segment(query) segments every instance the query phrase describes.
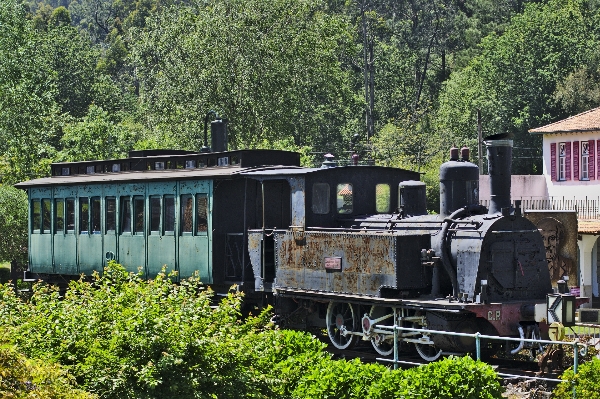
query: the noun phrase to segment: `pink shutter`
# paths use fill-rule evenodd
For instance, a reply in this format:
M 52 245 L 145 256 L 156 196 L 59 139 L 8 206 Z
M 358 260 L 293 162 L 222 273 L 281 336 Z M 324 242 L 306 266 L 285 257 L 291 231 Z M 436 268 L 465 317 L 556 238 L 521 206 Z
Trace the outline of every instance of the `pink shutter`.
M 600 140 L 599 140 L 595 143 L 597 143 L 596 154 L 597 159 L 596 160 L 596 165 L 598 165 L 597 169 L 596 167 L 597 175 L 597 179 L 599 179 L 600 181 Z
M 569 142 L 565 142 L 565 150 L 566 154 L 565 158 L 565 180 L 571 180 L 571 143 Z
M 573 179 L 575 180 L 579 180 L 579 162 L 580 142 L 578 141 L 574 141 L 573 144 Z
M 588 175 L 590 180 L 594 180 L 595 178 L 595 156 L 594 158 L 595 150 L 595 140 L 589 140 L 588 145 L 589 156 L 588 161 Z
M 551 176 L 551 180 L 556 181 L 558 180 L 557 175 L 557 170 L 556 168 L 557 164 L 556 143 L 551 143 L 550 146 L 550 162 Z M 599 144 L 600 146 L 600 142 L 599 140 Z

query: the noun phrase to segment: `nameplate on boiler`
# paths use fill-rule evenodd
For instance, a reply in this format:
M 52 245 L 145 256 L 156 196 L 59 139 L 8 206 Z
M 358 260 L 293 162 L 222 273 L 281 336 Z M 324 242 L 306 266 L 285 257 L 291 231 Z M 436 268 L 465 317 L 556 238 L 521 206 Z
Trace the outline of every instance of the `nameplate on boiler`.
M 328 270 L 340 270 L 341 272 L 342 266 L 342 258 L 340 257 L 326 257 L 324 258 L 325 262 L 325 269 Z

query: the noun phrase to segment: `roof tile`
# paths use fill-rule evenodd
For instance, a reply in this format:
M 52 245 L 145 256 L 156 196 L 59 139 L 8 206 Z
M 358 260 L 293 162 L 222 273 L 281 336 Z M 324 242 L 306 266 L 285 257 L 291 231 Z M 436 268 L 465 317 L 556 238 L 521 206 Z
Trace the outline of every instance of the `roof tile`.
M 566 133 L 595 131 L 600 130 L 600 107 L 598 107 L 570 117 L 547 125 L 529 130 L 530 133 L 535 134 Z

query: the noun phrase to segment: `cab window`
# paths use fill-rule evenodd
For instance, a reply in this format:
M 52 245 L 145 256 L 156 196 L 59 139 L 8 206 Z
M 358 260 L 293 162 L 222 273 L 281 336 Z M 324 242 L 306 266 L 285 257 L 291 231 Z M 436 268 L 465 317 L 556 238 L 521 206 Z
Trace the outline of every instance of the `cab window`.
M 338 214 L 351 214 L 353 211 L 353 191 L 352 184 L 348 183 L 337 184 L 337 198 L 337 210 Z
M 391 197 L 391 192 L 389 184 L 377 184 L 375 192 L 376 202 L 376 213 L 390 213 Z
M 312 191 L 312 209 L 313 213 L 318 214 L 328 214 L 330 210 L 330 189 L 329 184 L 325 183 L 314 183 Z

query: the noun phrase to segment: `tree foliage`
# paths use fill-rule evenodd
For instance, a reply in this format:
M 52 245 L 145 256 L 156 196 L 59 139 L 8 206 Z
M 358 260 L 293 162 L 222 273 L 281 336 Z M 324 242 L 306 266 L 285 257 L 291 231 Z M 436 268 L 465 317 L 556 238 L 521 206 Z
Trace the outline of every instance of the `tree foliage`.
M 13 347 L 4 343 L 0 348 L 0 394 L 2 398 L 9 399 L 92 399 L 97 397 L 74 387 L 75 382 L 72 376 L 61 366 L 37 360 L 28 359 L 21 354 Z
M 145 29 L 135 30 L 132 52 L 140 84 L 140 99 L 148 128 L 166 137 L 174 137 L 179 146 L 191 149 L 200 149 L 205 115 L 211 108 L 229 119 L 230 142 L 234 148 L 255 147 L 263 140 L 271 141 L 292 138 L 296 145 L 334 144 L 341 141 L 344 119 L 353 117 L 350 113 L 353 103 L 347 72 L 340 68 L 340 56 L 351 49 L 346 44 L 350 38 L 343 16 L 328 15 L 325 4 L 317 0 L 249 0 L 244 2 L 234 1 L 192 1 L 189 6 L 174 6 L 149 18 Z
M 27 196 L 24 191 L 5 185 L 0 185 L 0 261 L 15 261 L 21 265 L 25 264 L 27 257 L 27 235 L 28 207 Z
M 514 135 L 516 156 L 537 155 L 534 164 L 528 159 L 516 160 L 512 169 L 517 173 L 528 173 L 541 170 L 541 145 L 539 138 L 528 134 L 529 129 L 566 116 L 553 98 L 559 84 L 578 68 L 586 57 L 597 45 L 598 40 L 588 2 L 581 0 L 552 0 L 544 4 L 528 3 L 523 14 L 515 16 L 503 35 L 490 35 L 482 43 L 482 53 L 470 61 L 466 68 L 454 74 L 446 84 L 441 96 L 437 119 L 439 127 L 447 137 L 460 144 L 476 142 L 475 116 L 477 109 L 481 110 L 486 134 L 509 133 Z

